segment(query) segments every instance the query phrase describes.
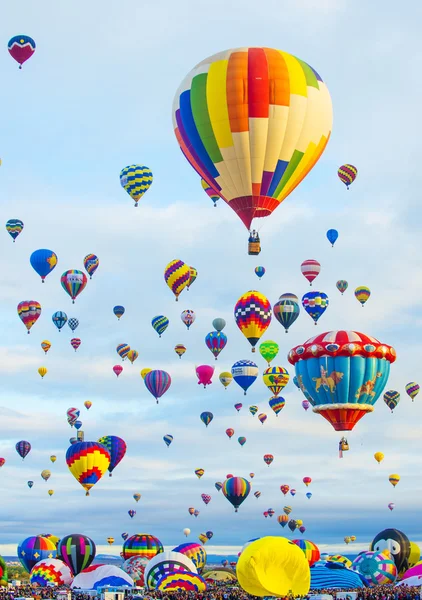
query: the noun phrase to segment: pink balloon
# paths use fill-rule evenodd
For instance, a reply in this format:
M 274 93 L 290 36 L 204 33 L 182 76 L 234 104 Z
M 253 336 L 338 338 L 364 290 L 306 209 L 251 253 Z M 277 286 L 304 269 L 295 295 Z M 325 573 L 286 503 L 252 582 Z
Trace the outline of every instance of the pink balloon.
M 204 388 L 212 383 L 211 379 L 214 373 L 215 368 L 211 366 L 207 365 L 201 365 L 197 367 L 196 368 L 196 374 L 198 378 L 198 384 L 203 384 Z
M 113 368 L 113 370 L 117 377 L 122 373 L 123 369 L 124 368 L 120 365 L 115 365 Z

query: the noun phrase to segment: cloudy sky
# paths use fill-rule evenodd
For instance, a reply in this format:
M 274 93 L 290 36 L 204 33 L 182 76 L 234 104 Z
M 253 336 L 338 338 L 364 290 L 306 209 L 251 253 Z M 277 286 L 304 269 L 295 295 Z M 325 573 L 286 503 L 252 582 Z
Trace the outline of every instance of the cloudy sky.
M 5 231 L 0 239 L 3 284 L 0 289 L 1 454 L 7 462 L 1 470 L 0 553 L 11 555 L 22 538 L 39 533 L 87 533 L 103 548 L 108 535 L 117 539 L 110 551 L 118 554 L 121 533 L 151 532 L 170 548 L 182 541 L 182 528 L 192 528 L 191 540 L 208 529 L 215 532 L 209 550 L 223 555 L 235 551 L 249 538 L 284 532 L 275 520 L 287 501 L 293 508 L 292 516 L 304 520 L 307 537 L 328 550 L 345 551 L 344 535 L 357 535 L 356 549 L 364 549 L 377 532 L 389 525 L 403 529 L 412 540 L 422 542 L 420 460 L 422 401 L 411 402 L 403 388 L 420 376 L 421 295 L 422 285 L 419 145 L 420 65 L 420 5 L 412 2 L 412 9 L 398 14 L 396 5 L 338 0 L 215 0 L 211 3 L 182 0 L 58 3 L 52 0 L 22 1 L 4 8 L 0 25 L 2 86 L 1 137 L 1 219 L 21 218 L 26 226 L 15 245 Z M 172 128 L 171 109 L 174 92 L 186 73 L 201 59 L 229 47 L 261 45 L 283 49 L 311 63 L 327 84 L 333 100 L 334 120 L 332 139 L 314 171 L 262 228 L 263 250 L 258 259 L 246 254 L 247 230 L 223 202 L 215 210 L 177 146 Z M 401 391 L 401 401 L 393 416 L 380 398 L 374 413 L 365 417 L 348 437 L 351 449 L 341 461 L 336 453 L 339 436 L 323 418 L 301 408 L 302 397 L 291 382 L 285 390 L 286 407 L 277 419 L 269 408 L 267 388 L 258 379 L 246 397 L 234 382 L 225 392 L 217 377 L 239 359 L 251 358 L 250 347 L 233 322 L 233 306 L 241 294 L 256 287 L 274 303 L 282 293 L 292 292 L 301 297 L 309 288 L 299 269 L 303 259 L 319 259 L 323 269 L 314 286 L 329 295 L 330 305 L 316 328 L 304 311 L 287 336 L 274 319 L 265 337 L 281 344 L 276 364 L 288 367 L 286 352 L 318 332 L 345 328 L 365 332 L 396 348 L 399 360 L 393 365 L 388 388 Z M 69 406 L 80 407 L 86 440 L 112 434 L 127 440 L 128 454 L 112 475 L 99 482 L 88 499 L 64 463 L 71 430 L 65 418 Z M 212 386 L 205 390 L 196 385 L 195 364 L 215 364 L 203 341 L 216 315 L 227 319 L 228 345 L 219 358 Z M 237 514 L 213 485 L 228 473 L 244 476 L 254 471 L 254 487 L 263 493 L 258 501 L 251 495 Z M 60 275 L 65 269 L 80 268 L 87 253 L 98 254 L 101 266 L 74 306 L 59 284 Z M 120 168 L 133 163 L 147 164 L 154 173 L 154 184 L 137 209 L 119 184 Z M 163 279 L 164 266 L 176 257 L 199 269 L 198 279 L 176 304 Z M 138 373 L 142 367 L 163 368 L 172 375 L 173 385 L 157 407 Z M 20 33 L 32 36 L 38 45 L 35 55 L 20 72 L 6 49 L 8 38 Z M 44 247 L 57 252 L 59 265 L 43 286 L 28 262 L 33 250 Z M 57 309 L 79 319 L 82 344 L 76 355 L 70 345 L 70 328 L 58 333 L 50 318 Z M 16 314 L 16 306 L 23 299 L 38 299 L 44 312 L 29 336 Z M 117 380 L 111 368 L 120 361 L 114 349 L 123 341 L 139 351 L 139 358 Z M 337 167 L 347 161 L 357 166 L 360 174 L 349 192 L 337 179 Z M 171 325 L 160 340 L 149 323 L 155 314 L 167 314 Z M 352 294 L 357 285 L 369 285 L 373 294 L 363 310 Z M 16 441 L 27 438 L 34 448 L 23 464 L 15 451 Z M 180 311 L 188 308 L 195 310 L 198 319 L 188 332 L 180 319 Z M 253 403 L 269 416 L 264 426 L 246 410 Z M 333 250 L 324 236 L 334 226 L 341 235 Z M 214 413 L 214 420 L 206 430 L 198 416 L 205 409 Z M 111 312 L 114 304 L 124 304 L 127 312 L 119 323 Z M 282 496 L 278 486 L 286 484 L 299 490 L 295 498 Z M 312 476 L 312 500 L 306 500 L 302 477 Z M 334 284 L 339 278 L 349 280 L 349 289 L 342 298 Z M 176 343 L 186 344 L 188 351 L 180 361 L 172 349 Z M 388 474 L 399 472 L 402 480 L 394 490 L 388 482 Z M 253 272 L 259 263 L 268 271 L 260 283 Z M 53 345 L 45 358 L 39 344 L 47 338 Z M 372 457 L 379 449 L 387 456 L 380 466 Z M 262 461 L 265 452 L 276 456 L 270 468 Z M 172 433 L 174 444 L 167 449 L 161 436 Z M 48 484 L 39 475 L 46 467 L 53 472 Z M 269 506 L 277 512 L 272 520 L 261 515 Z M 200 499 L 201 492 L 213 495 L 207 508 Z M 201 510 L 197 519 L 188 515 L 190 505 Z M 36 371 L 41 365 L 49 369 L 43 381 Z M 228 426 L 236 431 L 231 441 L 223 433 Z M 193 473 L 198 467 L 206 469 L 201 481 Z M 143 494 L 137 506 L 131 497 L 134 491 Z M 88 413 L 82 405 L 87 398 L 94 404 Z M 247 444 L 241 448 L 235 439 L 246 435 Z M 133 521 L 126 513 L 131 507 L 138 511 Z M 238 401 L 245 405 L 239 414 L 232 406 Z M 393 514 L 386 508 L 389 501 L 397 504 Z M 266 363 L 256 354 L 261 369 Z

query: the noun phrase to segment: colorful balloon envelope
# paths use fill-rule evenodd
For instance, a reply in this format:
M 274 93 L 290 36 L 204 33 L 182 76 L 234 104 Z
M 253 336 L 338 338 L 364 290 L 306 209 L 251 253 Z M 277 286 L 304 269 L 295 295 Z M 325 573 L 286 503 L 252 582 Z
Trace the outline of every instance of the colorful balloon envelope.
M 42 379 L 43 379 L 45 375 L 46 375 L 48 371 L 46 367 L 40 367 L 38 370 L 38 372 Z
M 51 343 L 47 340 L 45 340 L 41 342 L 41 347 L 44 351 L 46 355 L 47 353 L 51 347 Z
M 252 471 L 250 474 L 249 472 L 249 476 L 252 480 L 253 479 L 255 475 Z
M 275 396 L 273 396 L 269 401 L 269 405 L 276 415 L 277 417 L 285 405 L 285 399 L 281 397 Z
M 264 462 L 269 466 L 270 466 L 274 459 L 274 456 L 270 454 L 265 454 L 263 458 Z
M 207 385 L 212 385 L 212 377 L 214 373 L 215 368 L 211 366 L 207 365 L 201 365 L 196 368 L 196 373 L 198 380 L 198 385 L 203 385 L 205 390 Z
M 392 413 L 398 404 L 400 400 L 400 394 L 396 391 L 392 390 L 388 390 L 390 391 L 385 392 L 383 397 L 385 403 L 390 409 Z
M 338 280 L 336 284 L 337 289 L 341 292 L 342 296 L 348 287 L 348 282 L 345 280 Z
M 80 346 L 81 344 L 81 342 L 80 338 L 72 338 L 70 341 L 70 343 L 72 347 L 75 351 L 75 353 Z
M 6 464 L 6 459 L 2 458 L 0 458 L 0 467 L 4 466 L 5 462 Z
M 201 177 L 201 185 L 203 189 L 211 200 L 213 201 L 215 208 L 217 202 L 220 198 L 216 191 L 214 191 L 212 187 L 203 179 Z
M 161 339 L 162 332 L 163 334 L 165 330 L 166 330 L 169 324 L 169 319 L 163 315 L 158 315 L 153 318 L 151 322 L 153 328 L 158 334 Z
M 120 365 L 116 365 L 113 367 L 113 371 L 118 378 L 121 373 L 122 373 L 123 369 L 124 368 Z
M 253 361 L 245 360 L 240 360 L 233 365 L 231 371 L 233 378 L 238 385 L 244 390 L 244 395 L 245 395 L 250 386 L 254 383 L 258 375 L 259 371 L 257 365 Z
M 201 421 L 208 427 L 208 426 L 213 419 L 214 418 L 212 413 L 208 411 L 204 411 L 206 412 L 202 412 L 200 416 Z
M 264 424 L 264 423 L 267 419 L 267 415 L 264 413 L 260 413 L 258 416 L 258 420 L 262 423 L 260 424 Z
M 302 303 L 303 307 L 313 320 L 316 326 L 319 319 L 324 313 L 329 304 L 329 300 L 327 295 L 322 292 L 313 291 L 305 294 L 302 298 Z
M 176 353 L 179 356 L 180 360 L 186 351 L 186 347 L 185 346 L 181 344 L 177 344 L 174 349 Z
M 127 357 L 129 361 L 130 361 L 132 365 L 138 357 L 139 355 L 139 354 L 136 350 L 132 349 L 127 353 Z
M 17 548 L 17 555 L 20 562 L 24 569 L 29 573 L 35 565 L 37 563 L 41 560 L 49 559 L 53 559 L 56 557 L 57 551 L 55 544 L 49 539 L 40 535 L 35 536 L 31 536 L 20 542 Z
M 253 405 L 249 407 L 249 411 L 252 415 L 253 416 L 257 413 L 259 409 L 258 408 L 257 406 Z
M 154 536 L 146 533 L 142 533 L 140 534 L 136 534 L 128 538 L 123 545 L 123 558 L 127 560 L 134 556 L 141 556 L 150 560 L 151 559 L 164 551 L 163 546 L 160 540 Z
M 189 269 L 190 272 L 190 276 L 189 281 L 187 286 L 187 290 L 189 290 L 191 285 L 194 283 L 197 278 L 198 274 L 197 270 L 194 267 L 190 266 Z
M 125 312 L 125 308 L 124 307 L 120 305 L 116 305 L 113 309 L 113 312 L 118 319 L 119 321 L 121 317 L 122 317 Z
M 11 38 L 8 43 L 8 49 L 9 53 L 12 57 L 19 65 L 19 69 L 22 69 L 22 65 L 34 54 L 36 47 L 35 41 L 31 37 L 24 35 L 18 35 Z
M 171 434 L 165 434 L 167 435 L 163 436 L 163 440 L 167 446 L 168 447 L 170 446 L 173 441 L 174 438 L 173 437 Z
M 71 298 L 73 304 L 77 296 L 83 291 L 86 286 L 87 282 L 87 277 L 83 272 L 78 270 L 73 269 L 67 271 L 62 274 L 61 279 L 61 284 L 63 288 Z
M 198 517 L 200 513 L 200 512 L 199 510 L 195 509 L 194 514 L 195 517 Z
M 178 259 L 175 259 L 166 266 L 164 273 L 164 278 L 166 283 L 175 296 L 177 302 L 180 294 L 187 286 L 190 280 L 190 267 L 182 261 Z
M 229 438 L 229 439 L 233 436 L 235 432 L 234 433 L 234 429 L 230 428 L 226 429 L 226 434 Z
M 196 316 L 194 311 L 187 309 L 189 310 L 184 310 L 181 314 L 181 319 L 182 321 L 186 326 L 189 331 L 190 326 L 195 322 Z
M 22 231 L 24 227 L 24 223 L 21 220 L 17 219 L 11 219 L 7 221 L 6 225 L 6 229 L 9 234 L 12 238 L 14 243 L 16 239 L 19 236 Z
M 296 521 L 294 519 L 290 519 L 292 520 L 289 520 L 288 525 L 289 529 L 293 532 L 296 530 L 297 526 Z
M 84 267 L 91 279 L 94 274 L 98 268 L 99 266 L 99 260 L 97 256 L 93 254 L 89 254 L 85 256 L 83 263 L 84 263 Z
M 409 382 L 405 387 L 406 392 L 412 400 L 412 403 L 419 392 L 420 388 L 419 384 L 418 384 L 414 382 Z
M 271 508 L 269 508 L 267 512 L 269 517 L 271 518 L 275 513 L 275 511 Z
M 321 265 L 317 260 L 313 259 L 306 259 L 301 265 L 301 271 L 304 276 L 309 282 L 311 286 L 313 281 L 319 274 L 321 269 Z
M 258 266 L 256 267 L 255 268 L 255 273 L 258 277 L 260 279 L 264 276 L 266 271 L 264 267 L 262 266 Z
M 279 367 L 270 367 L 265 370 L 263 374 L 263 381 L 267 388 L 272 392 L 274 396 L 278 396 L 281 391 L 282 391 L 289 381 L 290 377 L 288 371 L 283 367 Z
M 110 545 L 112 545 L 114 542 L 115 541 L 113 537 L 108 537 L 107 539 L 107 543 Z
M 194 471 L 196 475 L 198 478 L 199 479 L 203 476 L 205 472 L 204 469 L 200 468 Z
M 27 301 L 23 301 L 18 304 L 17 309 L 18 315 L 21 320 L 27 329 L 29 334 L 32 327 L 41 315 L 41 306 L 38 301 L 29 300 Z
M 119 344 L 116 348 L 116 351 L 123 361 L 127 356 L 130 350 L 130 346 L 128 344 L 124 343 L 121 343 L 123 344 Z
M 41 278 L 43 283 L 47 275 L 53 271 L 58 262 L 57 255 L 53 251 L 46 249 L 40 249 L 33 252 L 30 257 L 30 263 L 33 268 L 36 272 Z
M 277 355 L 279 351 L 279 347 L 277 343 L 271 340 L 265 341 L 267 342 L 262 342 L 259 346 L 259 351 L 261 355 L 268 364 L 269 367 L 273 359 L 274 360 Z M 275 310 L 273 306 L 274 315 L 275 314 Z
M 252 352 L 255 352 L 255 347 L 261 337 L 265 333 L 271 322 L 271 316 L 272 312 L 270 302 L 264 295 L 259 292 L 252 290 L 240 297 L 235 306 L 234 311 L 234 315 L 236 323 L 240 330 L 252 346 Z
M 304 400 L 303 402 L 302 400 L 302 406 L 305 411 L 309 410 L 310 404 L 308 400 Z
M 196 510 L 192 507 L 191 506 L 188 510 L 189 514 L 192 516 L 194 515 L 195 511 Z
M 296 539 L 291 541 L 301 548 L 308 562 L 310 567 L 317 562 L 320 558 L 320 553 L 319 549 L 313 542 L 306 540 L 300 540 Z
M 365 286 L 361 286 L 356 288 L 354 293 L 357 300 L 361 303 L 362 307 L 366 303 L 369 298 L 371 294 L 371 292 L 369 288 Z
M 175 95 L 173 117 L 175 135 L 185 157 L 199 175 L 236 213 L 249 230 L 254 218 L 269 216 L 306 176 L 321 156 L 330 136 L 332 121 L 332 107 L 328 89 L 314 69 L 299 59 L 280 50 L 260 47 L 227 49 L 204 60 L 192 70 L 181 84 Z M 300 95 L 300 103 L 295 102 Z
M 389 510 L 392 511 L 393 511 L 395 507 L 395 503 L 389 503 L 388 506 Z
M 69 327 L 72 331 L 75 331 L 79 325 L 79 320 L 75 318 L 69 318 L 67 322 L 67 323 Z
M 390 552 L 386 553 L 381 553 L 369 551 L 362 552 L 354 559 L 352 566 L 352 570 L 357 571 L 364 579 L 367 586 L 380 586 L 394 583 L 397 577 L 397 568 L 394 562 L 394 557 L 391 557 Z
M 277 519 L 279 524 L 284 528 L 287 524 L 289 519 L 288 520 L 288 516 L 284 515 L 279 515 Z
M 133 518 L 136 514 L 136 511 L 132 509 L 130 509 L 129 511 L 128 509 L 128 515 L 131 517 L 129 518 Z
M 289 515 L 292 511 L 292 507 L 288 506 L 285 506 L 283 509 L 284 513 L 287 515 Z M 287 487 L 287 488 L 290 486 L 280 486 L 283 487 Z
M 280 489 L 284 496 L 289 492 L 290 488 L 288 485 L 284 484 L 280 486 Z M 285 514 L 289 514 L 289 512 L 288 512 Z M 288 506 L 287 508 L 289 508 Z
M 140 371 L 140 374 L 143 380 L 144 380 L 147 374 L 153 370 L 149 368 L 145 368 Z
M 76 420 L 74 424 L 74 426 L 78 431 L 82 426 L 82 421 L 78 420 Z
M 110 455 L 110 462 L 108 468 L 110 478 L 113 471 L 125 456 L 127 448 L 126 442 L 121 438 L 117 436 L 110 435 L 99 438 L 98 443 L 104 445 L 107 449 Z
M 357 172 L 358 172 L 356 167 L 350 164 L 345 164 L 338 168 L 338 176 L 341 181 L 346 185 L 347 189 L 353 183 L 357 176 Z
M 258 498 L 261 496 L 261 492 L 259 491 L 255 491 L 254 494 L 255 497 Z
M 223 483 L 221 482 L 216 482 L 215 484 L 215 488 L 218 490 L 216 491 L 220 491 L 222 489 Z
M 134 201 L 137 208 L 138 202 L 151 186 L 153 181 L 153 175 L 150 169 L 144 165 L 134 164 L 122 169 L 120 173 L 120 184 Z
M 92 404 L 92 402 L 90 401 L 85 401 L 84 404 L 85 407 L 88 411 L 91 408 Z
M 329 229 L 326 234 L 326 236 L 329 242 L 331 243 L 332 247 L 334 247 L 334 245 L 339 235 L 337 230 L 333 229 Z
M 70 426 L 73 427 L 77 421 L 80 415 L 80 413 L 79 409 L 72 407 L 67 410 L 67 419 Z
M 247 442 L 246 437 L 242 437 L 244 436 L 238 438 L 238 443 L 242 446 Z
M 121 534 L 121 538 L 122 537 L 124 541 L 129 537 L 129 534 L 125 532 Z
M 153 396 L 156 400 L 157 405 L 159 402 L 159 398 L 161 398 L 166 391 L 170 388 L 171 382 L 171 376 L 167 372 L 160 370 L 152 370 L 145 375 L 144 382 L 148 390 Z
M 299 301 L 297 296 L 291 293 L 287 293 L 280 296 L 278 302 L 274 304 L 273 309 L 274 315 L 278 321 L 284 328 L 286 333 L 288 333 L 289 327 L 298 319 L 300 312 Z
M 208 349 L 211 351 L 217 361 L 218 356 L 225 347 L 227 343 L 227 336 L 222 332 L 213 331 L 207 334 L 205 338 L 205 343 Z
M 296 495 L 296 491 L 295 489 L 291 489 L 290 492 L 290 494 L 294 497 Z
M 68 319 L 67 314 L 62 311 L 56 311 L 52 316 L 52 321 L 56 327 L 59 331 L 63 328 L 66 323 Z
M 87 442 L 83 441 L 72 445 L 68 448 L 66 455 L 66 462 L 71 473 L 86 491 L 86 495 L 89 495 L 90 490 L 102 477 L 109 467 L 111 459 L 109 451 L 104 445 L 97 442 Z
M 203 501 L 205 504 L 206 506 L 211 500 L 211 496 L 207 494 L 201 494 L 201 497 Z
M 303 482 L 306 486 L 307 487 L 312 483 L 312 479 L 309 477 L 307 476 L 303 478 Z
M 27 482 L 28 487 L 31 488 L 33 487 L 34 482 L 30 480 L 30 481 Z
M 269 514 L 268 515 L 268 511 L 264 511 L 263 514 L 264 517 L 267 518 L 268 518 Z
M 393 487 L 396 487 L 400 480 L 400 476 L 397 474 L 393 474 L 389 476 L 389 481 Z
M 240 506 L 247 498 L 251 490 L 251 486 L 249 482 L 245 479 L 241 477 L 232 477 L 224 481 L 222 491 L 224 495 L 227 499 L 234 507 L 236 513 Z
M 31 450 L 31 445 L 28 441 L 22 440 L 17 443 L 15 447 L 17 452 L 22 459 L 24 460 Z
M 223 372 L 219 375 L 219 379 L 222 384 L 225 387 L 223 388 L 227 388 L 233 380 L 233 375 L 229 372 Z
M 313 493 L 310 492 L 306 493 L 306 495 L 307 499 L 311 499 L 312 495 L 312 494 Z
M 243 405 L 244 404 L 238 403 L 234 405 L 235 408 L 238 413 L 241 409 L 242 409 Z

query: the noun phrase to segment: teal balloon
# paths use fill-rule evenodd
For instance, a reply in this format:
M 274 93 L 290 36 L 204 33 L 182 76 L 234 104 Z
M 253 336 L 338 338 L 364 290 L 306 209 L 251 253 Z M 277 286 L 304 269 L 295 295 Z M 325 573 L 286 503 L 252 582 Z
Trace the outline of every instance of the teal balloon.
M 222 318 L 217 318 L 213 320 L 212 324 L 214 328 L 217 332 L 221 332 L 224 328 L 226 325 L 226 321 Z
M 162 334 L 166 330 L 169 324 L 169 319 L 163 315 L 158 315 L 153 318 L 151 322 L 152 326 L 154 329 L 159 335 L 160 338 Z

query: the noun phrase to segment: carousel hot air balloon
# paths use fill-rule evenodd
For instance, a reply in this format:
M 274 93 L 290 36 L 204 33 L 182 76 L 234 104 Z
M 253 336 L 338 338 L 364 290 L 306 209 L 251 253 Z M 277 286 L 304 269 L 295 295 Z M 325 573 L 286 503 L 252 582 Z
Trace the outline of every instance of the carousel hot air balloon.
M 208 427 L 208 426 L 213 419 L 214 417 L 212 413 L 208 411 L 204 411 L 206 412 L 202 412 L 200 416 L 201 421 Z
M 122 169 L 120 173 L 120 184 L 134 201 L 137 208 L 138 202 L 150 187 L 153 181 L 153 175 L 150 169 L 144 165 L 134 164 Z
M 244 391 L 244 395 L 245 395 L 250 386 L 254 383 L 258 375 L 259 371 L 257 365 L 253 361 L 245 360 L 240 360 L 233 365 L 231 371 L 233 377 L 236 382 Z
M 198 478 L 199 479 L 203 476 L 205 472 L 204 469 L 200 468 L 198 470 L 197 468 L 194 472 Z
M 46 375 L 48 371 L 46 367 L 40 367 L 38 370 L 38 372 L 42 379 L 43 379 L 45 375 Z
M 163 440 L 167 446 L 168 447 L 170 446 L 173 441 L 174 438 L 173 437 L 171 434 L 165 434 L 167 435 L 163 436 Z
M 201 365 L 196 368 L 196 373 L 198 380 L 198 385 L 203 385 L 205 390 L 207 385 L 212 385 L 212 377 L 214 373 L 215 368 L 211 366 L 207 365 Z
M 299 301 L 296 295 L 291 293 L 285 293 L 279 297 L 279 301 L 274 304 L 273 309 L 274 315 L 278 321 L 284 328 L 286 333 L 288 333 L 289 327 L 298 319 L 300 312 Z
M 46 249 L 40 249 L 33 252 L 30 257 L 30 263 L 33 268 L 40 277 L 43 283 L 48 274 L 52 272 L 57 264 L 58 260 L 57 255 L 53 251 Z
M 166 330 L 169 324 L 169 319 L 163 315 L 158 315 L 153 318 L 151 322 L 153 328 L 158 334 L 161 339 L 162 332 L 163 334 L 165 330 Z
M 274 396 L 278 396 L 287 384 L 290 378 L 288 371 L 283 367 L 270 367 L 264 371 L 263 376 L 263 381 L 267 388 L 272 392 Z
M 273 359 L 274 360 L 278 353 L 279 347 L 277 343 L 271 340 L 263 342 L 259 345 L 259 351 L 261 355 L 268 364 L 269 367 Z M 274 313 L 275 315 L 275 310 Z
M 22 459 L 24 460 L 31 450 L 31 445 L 28 441 L 22 440 L 17 443 L 15 447 L 17 452 Z
M 71 298 L 73 304 L 76 298 L 84 289 L 87 283 L 87 276 L 81 271 L 72 269 L 63 273 L 61 277 L 61 284 L 63 288 Z
M 419 384 L 418 384 L 414 382 L 409 382 L 405 387 L 406 392 L 412 400 L 412 403 L 419 392 L 420 388 Z
M 305 310 L 310 316 L 314 320 L 315 326 L 319 319 L 324 313 L 329 304 L 329 300 L 327 295 L 322 292 L 313 291 L 305 294 L 302 298 L 302 304 Z
M 220 353 L 225 347 L 227 343 L 227 336 L 222 332 L 218 332 L 214 331 L 207 334 L 205 338 L 205 343 L 208 349 L 211 351 L 215 358 L 216 361 Z
M 75 353 L 80 346 L 81 344 L 81 339 L 79 338 L 72 338 L 70 341 L 70 343 L 72 347 L 75 351 Z
M 246 442 L 247 441 L 246 437 L 242 436 L 238 438 L 238 442 L 242 447 Z
M 14 243 L 16 239 L 19 236 L 22 231 L 24 227 L 24 223 L 21 220 L 17 219 L 11 219 L 7 221 L 6 225 L 6 229 L 9 234 L 12 238 Z
M 31 58 L 35 51 L 36 47 L 35 41 L 31 37 L 24 35 L 18 35 L 11 38 L 8 43 L 8 49 L 9 53 L 12 57 L 19 65 L 19 69 L 21 69 L 24 62 Z
M 213 201 L 215 208 L 217 202 L 220 198 L 220 197 L 205 180 L 201 178 L 201 185 L 203 189 L 207 194 L 209 198 Z
M 386 405 L 390 408 L 391 412 L 395 409 L 398 404 L 400 400 L 400 395 L 397 391 L 391 390 L 387 390 L 384 394 L 383 398 Z
M 219 375 L 219 379 L 222 384 L 225 387 L 223 388 L 227 388 L 233 380 L 233 375 L 229 372 L 223 372 Z
M 289 485 L 285 484 L 284 484 L 280 486 L 280 489 L 284 496 L 288 493 L 290 489 Z M 290 514 L 291 510 L 291 508 L 289 512 L 288 511 L 287 513 L 285 509 L 286 514 Z M 284 507 L 289 509 L 291 507 Z
M 285 399 L 281 397 L 273 396 L 269 401 L 269 405 L 276 415 L 277 417 L 285 405 Z
M 269 216 L 306 176 L 319 159 L 329 139 L 332 121 L 332 107 L 328 89 L 314 69 L 302 61 L 282 51 L 268 48 L 252 47 L 228 50 L 207 58 L 194 68 L 181 84 L 175 96 L 173 115 L 175 134 L 184 155 L 191 165 L 207 183 L 237 214 L 248 230 L 254 218 Z
M 236 323 L 240 330 L 252 346 L 252 352 L 255 352 L 255 347 L 262 335 L 264 334 L 271 322 L 271 306 L 269 301 L 264 295 L 259 292 L 252 290 L 240 297 L 235 306 L 234 311 L 234 315 Z
M 92 404 L 92 402 L 88 400 L 89 401 L 85 401 L 84 404 L 85 407 L 88 411 L 91 408 Z
M 346 185 L 347 189 L 353 183 L 356 178 L 358 172 L 356 167 L 350 164 L 345 164 L 338 168 L 338 176 L 341 181 Z
M 389 476 L 389 481 L 393 487 L 396 487 L 400 480 L 400 476 L 397 474 L 393 474 Z
M 195 312 L 192 310 L 184 310 L 181 314 L 181 318 L 182 322 L 187 326 L 188 331 L 190 327 L 194 322 L 196 318 Z
M 224 495 L 227 499 L 234 507 L 236 513 L 240 506 L 248 496 L 251 490 L 251 486 L 249 482 L 245 479 L 241 477 L 231 477 L 223 483 L 222 491 Z
M 382 344 L 374 338 L 358 332 L 348 331 L 334 331 L 321 334 L 292 349 L 288 356 L 289 362 L 294 365 L 301 390 L 313 406 L 313 411 L 320 414 L 331 423 L 336 431 L 350 431 L 365 414 L 373 411 L 373 406 L 382 392 L 387 382 L 391 365 L 396 359 L 395 350 L 386 344 Z
M 177 302 L 180 294 L 189 283 L 190 277 L 190 267 L 182 261 L 178 259 L 175 259 L 166 266 L 164 273 L 164 279 L 170 289 L 174 294 Z
M 384 454 L 381 452 L 376 452 L 374 455 L 375 460 L 380 464 L 384 458 Z
M 67 419 L 70 426 L 73 427 L 74 425 L 77 421 L 80 415 L 80 413 L 79 409 L 72 407 L 67 410 Z
M 68 449 L 66 455 L 66 462 L 70 471 L 73 475 L 86 491 L 87 496 L 90 490 L 101 478 L 109 467 L 111 459 L 109 451 L 104 445 L 97 442 L 87 442 L 83 441 L 72 445 Z
M 265 454 L 263 458 L 264 462 L 268 465 L 266 466 L 270 466 L 274 459 L 274 456 L 271 454 Z
M 234 434 L 234 429 L 230 428 L 227 428 L 225 434 L 226 432 L 226 434 L 229 438 L 230 439 Z
M 264 423 L 267 419 L 267 415 L 263 413 L 262 413 L 258 415 L 258 420 L 262 423 L 260 424 L 264 424 Z
M 41 315 L 41 306 L 38 301 L 28 300 L 27 301 L 23 301 L 18 304 L 17 309 L 18 315 L 21 320 L 27 329 L 29 334 L 32 327 Z
M 116 305 L 113 309 L 113 312 L 118 319 L 119 321 L 121 317 L 122 317 L 125 312 L 125 308 L 124 307 L 120 305 Z
M 315 278 L 319 275 L 321 268 L 320 263 L 314 259 L 309 259 L 304 261 L 301 265 L 301 271 L 305 278 L 309 281 L 311 286 Z
M 195 281 L 197 279 L 198 273 L 196 269 L 194 267 L 190 266 L 189 268 L 190 274 L 189 283 L 188 281 L 187 289 L 189 292 L 190 287 Z
M 124 368 L 120 365 L 116 365 L 113 367 L 113 371 L 118 378 L 121 373 L 122 373 L 123 369 Z
M 326 236 L 329 242 L 331 243 L 332 247 L 334 247 L 334 245 L 339 235 L 337 230 L 333 229 L 329 229 L 326 234 Z
M 96 555 L 96 546 L 93 540 L 87 536 L 82 534 L 72 534 L 62 537 L 58 544 L 57 553 L 58 558 L 68 565 L 74 575 L 76 575 L 82 571 L 89 568 Z
M 176 353 L 179 357 L 181 359 L 183 355 L 186 351 L 186 347 L 185 346 L 181 344 L 177 344 L 174 349 Z
M 362 308 L 369 298 L 371 294 L 371 292 L 369 288 L 365 286 L 361 286 L 356 288 L 354 293 L 357 300 L 362 304 Z
M 338 280 L 336 284 L 337 289 L 341 292 L 342 296 L 348 287 L 348 282 L 345 280 Z
M 99 438 L 98 442 L 106 447 L 110 455 L 110 462 L 108 468 L 110 478 L 113 471 L 125 456 L 127 448 L 126 443 L 123 439 L 117 436 L 110 435 Z
M 86 270 L 91 279 L 94 274 L 98 268 L 99 266 L 99 260 L 97 256 L 93 254 L 90 254 L 86 255 L 83 261 L 85 270 Z
M 152 370 L 145 375 L 144 382 L 148 390 L 153 396 L 156 400 L 157 405 L 159 402 L 159 398 L 161 398 L 166 391 L 170 388 L 171 382 L 171 377 L 166 371 L 158 370 Z

